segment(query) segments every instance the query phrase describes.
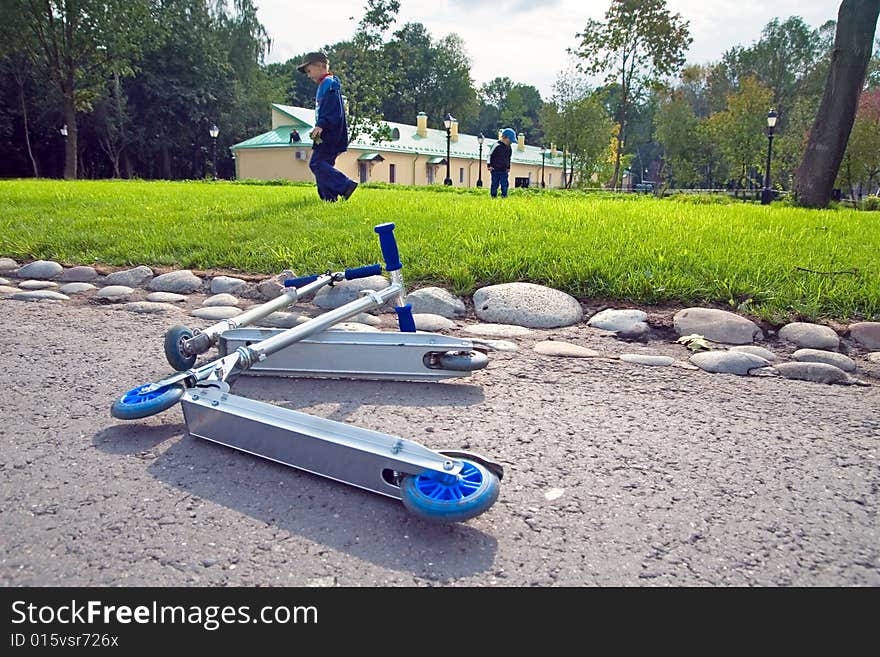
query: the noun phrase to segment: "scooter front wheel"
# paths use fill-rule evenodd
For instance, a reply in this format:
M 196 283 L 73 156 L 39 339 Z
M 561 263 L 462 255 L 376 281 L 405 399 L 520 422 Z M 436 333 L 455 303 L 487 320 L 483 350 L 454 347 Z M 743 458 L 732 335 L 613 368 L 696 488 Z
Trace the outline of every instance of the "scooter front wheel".
M 167 331 L 164 340 L 164 352 L 167 360 L 172 367 L 177 371 L 186 371 L 193 367 L 196 360 L 196 354 L 191 354 L 184 348 L 184 343 L 193 337 L 193 331 L 187 327 L 182 325 L 178 325 L 173 327 Z
M 498 477 L 481 464 L 463 459 L 462 471 L 457 475 L 447 475 L 431 472 L 420 475 L 406 475 L 401 482 L 402 502 L 407 509 L 415 515 L 429 521 L 438 522 L 463 522 L 481 514 L 490 508 L 498 497 L 500 486 Z
M 185 390 L 184 384 L 175 384 L 147 392 L 143 390 L 153 384 L 146 384 L 127 392 L 113 403 L 111 407 L 111 415 L 117 419 L 128 420 L 139 419 L 156 414 L 168 409 L 179 401 Z

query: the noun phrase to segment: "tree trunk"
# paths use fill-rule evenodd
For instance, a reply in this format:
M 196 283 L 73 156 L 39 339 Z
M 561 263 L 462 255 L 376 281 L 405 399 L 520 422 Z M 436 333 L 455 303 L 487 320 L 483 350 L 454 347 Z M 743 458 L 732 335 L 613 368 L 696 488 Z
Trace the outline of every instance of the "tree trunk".
M 804 156 L 796 174 L 794 193 L 797 204 L 804 207 L 823 208 L 828 206 L 833 186 L 849 139 L 873 46 L 873 38 L 880 9 L 880 0 L 842 0 L 839 11 L 831 65 L 819 109 L 811 130 Z
M 33 154 L 29 136 L 29 125 L 24 90 L 24 81 L 23 76 L 17 71 L 14 76 L 19 87 L 20 97 L 24 127 L 24 133 L 27 151 L 31 161 L 35 179 L 39 177 L 39 173 L 38 166 Z

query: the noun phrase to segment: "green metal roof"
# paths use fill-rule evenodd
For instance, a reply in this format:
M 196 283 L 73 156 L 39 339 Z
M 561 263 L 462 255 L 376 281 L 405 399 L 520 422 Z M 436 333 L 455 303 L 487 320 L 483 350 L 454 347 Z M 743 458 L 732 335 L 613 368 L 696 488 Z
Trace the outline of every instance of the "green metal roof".
M 373 160 L 384 161 L 384 159 L 379 153 L 373 152 L 365 153 L 359 156 L 357 160 L 371 161 Z
M 435 156 L 436 157 L 431 157 L 427 159 L 426 163 L 429 164 L 444 164 L 446 163 L 446 159 L 445 157 L 441 157 Z
M 415 125 L 385 122 L 395 135 L 399 134 L 399 139 L 377 142 L 367 135 L 361 135 L 349 144 L 350 149 L 428 155 L 430 163 L 438 163 L 446 158 L 446 131 L 428 128 L 426 137 L 419 136 Z M 295 147 L 311 147 L 312 143 L 307 132 L 314 126 L 314 109 L 275 104 L 271 107 L 291 118 L 297 125 L 283 126 L 232 146 L 233 151 L 240 148 Z M 450 144 L 450 157 L 477 159 L 480 152 L 477 136 L 460 133 L 458 141 Z M 542 165 L 541 147 L 526 145 L 524 151 L 519 151 L 514 143 L 511 162 L 529 165 Z M 546 167 L 562 167 L 562 154 L 559 150 L 555 159 L 547 152 L 544 162 Z M 482 150 L 483 160 L 487 159 L 498 139 L 486 136 Z M 300 132 L 301 141 L 293 144 L 289 142 L 291 131 L 295 128 Z

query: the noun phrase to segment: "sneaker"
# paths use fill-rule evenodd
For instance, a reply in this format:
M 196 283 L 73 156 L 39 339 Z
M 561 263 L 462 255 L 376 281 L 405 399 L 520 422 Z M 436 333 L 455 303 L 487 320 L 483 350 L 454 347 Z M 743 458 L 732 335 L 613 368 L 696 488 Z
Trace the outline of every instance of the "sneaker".
M 343 192 L 342 196 L 347 200 L 349 199 L 354 192 L 358 186 L 358 182 L 352 182 L 352 184 Z

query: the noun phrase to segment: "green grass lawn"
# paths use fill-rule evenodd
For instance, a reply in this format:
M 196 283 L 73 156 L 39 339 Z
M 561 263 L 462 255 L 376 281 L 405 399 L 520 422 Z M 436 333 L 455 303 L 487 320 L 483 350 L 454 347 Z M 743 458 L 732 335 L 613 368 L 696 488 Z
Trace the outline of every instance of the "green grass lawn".
M 179 182 L 0 180 L 0 255 L 20 260 L 51 259 L 66 264 L 146 265 L 270 274 L 289 267 L 301 275 L 377 262 L 381 257 L 373 226 L 394 221 L 407 285 L 438 284 L 465 295 L 484 285 L 524 280 L 561 289 L 579 298 L 597 298 L 628 303 L 718 303 L 776 322 L 794 319 L 880 320 L 880 213 L 845 210 L 809 211 L 779 205 L 707 204 L 632 195 L 626 197 L 579 194 L 534 194 L 514 190 L 508 200 L 490 200 L 487 191 L 362 186 L 349 202 L 321 203 L 313 185 L 263 185 L 223 182 Z

